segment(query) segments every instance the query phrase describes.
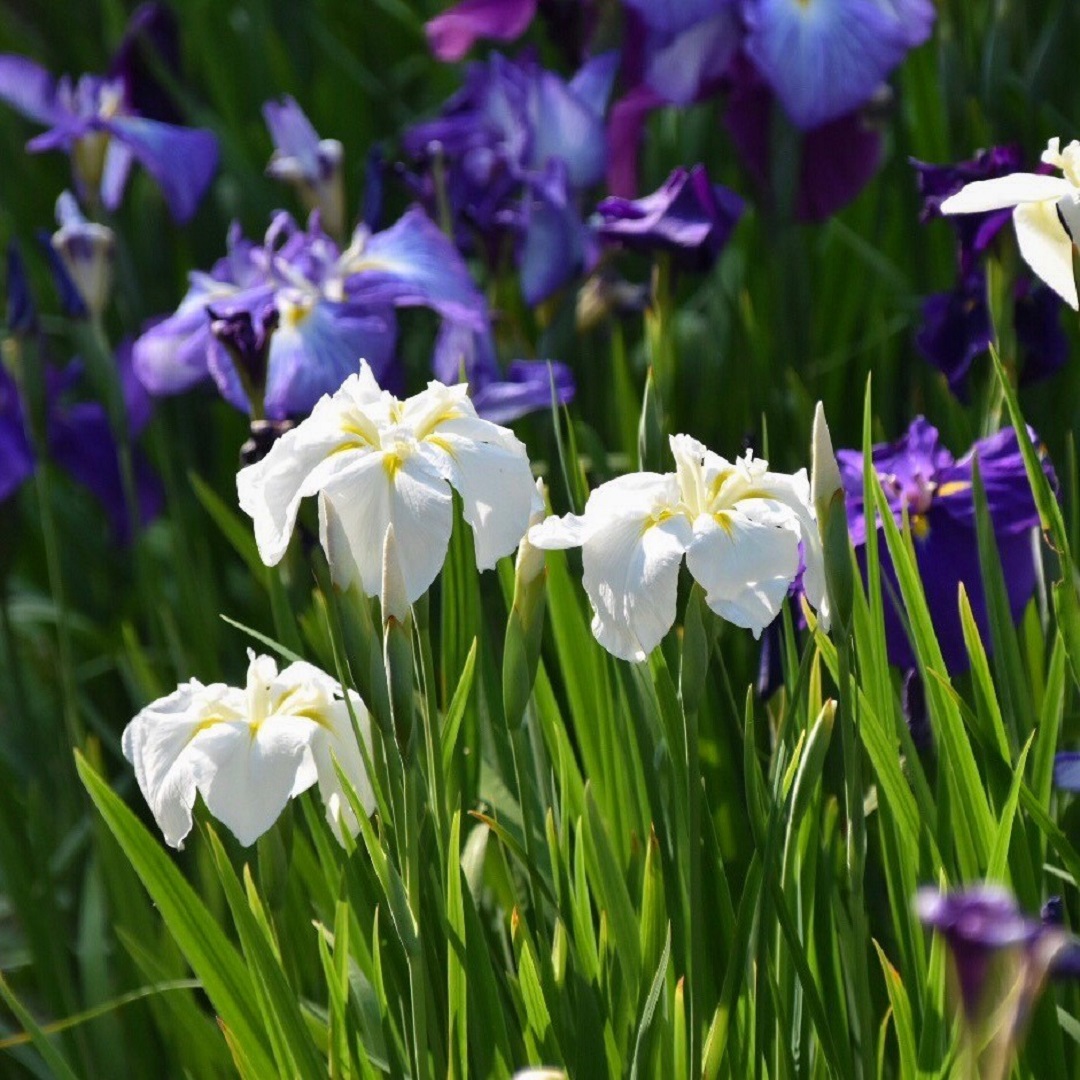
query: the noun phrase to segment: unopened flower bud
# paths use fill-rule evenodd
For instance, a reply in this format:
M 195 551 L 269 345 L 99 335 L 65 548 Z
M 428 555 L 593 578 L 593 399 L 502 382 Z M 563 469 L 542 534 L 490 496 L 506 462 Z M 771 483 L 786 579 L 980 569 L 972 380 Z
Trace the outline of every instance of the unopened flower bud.
M 114 232 L 105 225 L 88 221 L 82 213 L 73 195 L 65 191 L 57 198 L 56 215 L 60 228 L 51 236 L 51 244 L 91 317 L 99 317 L 107 305 L 111 294 L 115 240 Z

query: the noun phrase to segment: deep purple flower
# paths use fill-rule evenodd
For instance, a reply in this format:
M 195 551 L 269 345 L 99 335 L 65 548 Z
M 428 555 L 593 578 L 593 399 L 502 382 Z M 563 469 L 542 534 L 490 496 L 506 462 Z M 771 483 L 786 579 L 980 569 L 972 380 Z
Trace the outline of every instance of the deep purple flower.
M 967 378 L 972 364 L 977 357 L 987 353 L 993 340 L 993 328 L 987 303 L 985 274 L 976 266 L 950 291 L 933 294 L 923 301 L 922 326 L 916 334 L 916 345 L 927 361 L 944 373 L 951 389 L 962 401 L 967 399 Z
M 1014 287 L 1014 327 L 1021 361 L 1020 384 L 1027 385 L 1050 376 L 1065 366 L 1069 353 L 1069 344 L 1059 316 L 1065 302 L 1055 292 L 1043 283 L 1027 275 L 1018 279 Z
M 16 55 L 0 55 L 0 97 L 28 118 L 46 126 L 50 130 L 30 140 L 26 148 L 32 152 L 60 149 L 71 154 L 75 183 L 84 201 L 99 202 L 111 211 L 119 207 L 132 165 L 137 161 L 155 178 L 176 221 L 187 222 L 193 215 L 216 170 L 218 155 L 217 141 L 209 131 L 184 128 L 141 113 L 139 105 L 139 80 L 128 61 L 121 62 L 110 76 L 82 75 L 76 83 L 66 76 L 57 81 L 35 62 Z
M 515 248 L 524 297 L 532 305 L 546 298 L 593 258 L 580 212 L 581 193 L 601 180 L 606 162 L 603 114 L 618 63 L 615 54 L 603 54 L 587 62 L 569 83 L 541 67 L 529 56 L 513 61 L 494 53 L 485 63 L 469 65 L 463 88 L 449 100 L 438 118 L 411 127 L 403 137 L 404 150 L 421 167 L 417 191 L 432 209 L 441 201 L 438 186 L 450 212 L 458 245 L 467 250 L 478 248 L 496 266 L 509 238 Z
M 747 28 L 743 48 L 768 82 L 790 119 L 803 131 L 809 131 L 863 107 L 908 51 L 928 39 L 936 15 L 933 0 L 743 0 L 742 12 Z
M 915 909 L 920 921 L 944 935 L 954 959 L 964 1009 L 969 1020 L 977 1015 L 993 960 L 1012 949 L 1021 957 L 1034 946 L 1046 931 L 1040 922 L 1025 915 L 1020 911 L 1013 896 L 1004 889 L 987 885 L 979 885 L 960 892 L 944 894 L 933 888 L 920 889 L 915 899 Z
M 171 93 L 158 79 L 156 69 L 160 67 L 177 80 L 181 76 L 179 30 L 176 15 L 167 4 L 148 0 L 138 7 L 130 17 L 122 39 L 110 63 L 107 77 L 120 79 L 125 87 L 125 99 L 132 105 L 132 111 L 147 118 L 175 125 L 182 124 L 183 115 Z
M 1054 784 L 1060 789 L 1071 792 L 1080 792 L 1080 752 L 1074 751 L 1066 751 L 1055 754 L 1054 767 Z
M 496 358 L 491 331 L 479 332 L 445 320 L 436 341 L 433 359 L 433 372 L 436 379 L 447 384 L 466 381 L 475 407 L 480 416 L 495 423 L 506 424 L 534 411 L 550 410 L 553 397 L 558 405 L 570 403 L 576 393 L 572 374 L 566 365 L 557 361 L 536 361 L 514 360 L 503 373 Z
M 854 199 L 875 174 L 881 162 L 882 145 L 880 132 L 857 110 L 801 134 L 794 215 L 800 221 L 819 221 L 828 218 Z M 776 201 L 772 138 L 776 98 L 766 80 L 741 53 L 731 67 L 731 87 L 724 122 L 748 171 L 765 193 L 766 199 Z
M 959 583 L 964 583 L 983 641 L 989 645 L 988 618 L 978 559 L 972 479 L 973 460 L 977 455 L 1014 620 L 1018 620 L 1036 587 L 1036 562 L 1031 533 L 1039 521 L 1015 431 L 1009 428 L 976 442 L 969 452 L 957 461 L 939 442 L 937 430 L 920 416 L 898 441 L 873 447 L 873 462 L 896 520 L 900 521 L 903 507 L 908 509 L 917 563 L 938 641 L 949 672 L 963 671 L 968 665 L 957 602 Z M 845 490 L 851 538 L 863 569 L 866 522 L 862 483 L 863 458 L 858 451 L 840 450 L 837 455 Z M 882 571 L 886 594 L 884 616 L 890 660 L 902 668 L 915 667 L 915 658 L 893 597 L 900 598 L 899 586 L 889 557 L 883 550 Z M 1052 482 L 1057 483 L 1048 460 L 1042 464 Z
M 936 165 L 912 159 L 911 164 L 916 170 L 918 190 L 923 200 L 922 221 L 940 216 L 940 203 L 971 182 L 995 178 L 1021 170 L 1023 161 L 1020 149 L 1014 145 L 1006 145 L 979 152 L 972 159 L 954 164 Z M 951 215 L 948 219 L 959 236 L 960 277 L 968 275 L 1001 229 L 1009 222 L 1012 212 L 1010 208 L 981 214 Z
M 37 317 L 26 274 L 25 266 L 17 243 L 13 240 L 9 242 L 6 253 L 6 324 L 9 333 L 16 336 L 26 336 L 32 333 L 37 325 Z
M 135 344 L 135 370 L 153 395 L 181 392 L 209 378 L 228 401 L 239 409 L 250 409 L 246 390 L 229 354 L 211 332 L 210 309 L 221 319 L 247 312 L 257 323 L 268 306 L 275 309 L 279 320 L 270 338 L 263 407 L 270 420 L 306 415 L 322 395 L 335 391 L 365 358 L 383 385 L 398 378 L 393 366 L 396 337 L 395 307 L 422 305 L 478 331 L 487 327 L 486 305 L 459 255 L 424 213 L 415 207 L 389 229 L 373 234 L 361 225 L 344 251 L 321 229 L 316 214 L 302 231 L 288 214 L 277 214 L 261 247 L 244 240 L 236 229 L 230 231 L 229 254 L 208 274 L 192 274 L 189 290 L 175 314 L 148 329 Z
M 929 296 L 923 303 L 923 324 L 916 336 L 916 345 L 927 360 L 946 375 L 951 391 L 966 401 L 968 374 L 974 360 L 988 351 L 993 338 L 982 259 L 993 240 L 1010 219 L 1011 209 L 948 217 L 958 237 L 958 280 L 954 289 Z M 1057 372 L 1067 360 L 1068 343 L 1058 318 L 1062 302 L 1054 291 L 1024 273 L 1014 284 L 1013 322 L 1022 361 L 1021 383 L 1028 384 Z M 979 152 L 973 159 L 953 165 L 938 166 L 911 159 L 923 201 L 922 221 L 939 216 L 941 203 L 969 183 L 1009 175 L 1023 166 L 1020 148 L 1010 145 Z
M 76 360 L 64 369 L 45 368 L 45 441 L 49 457 L 98 499 L 107 513 L 116 542 L 127 545 L 131 539 L 131 523 L 127 511 L 117 450 L 105 408 L 99 402 L 79 399 L 77 394 L 82 378 L 82 367 Z M 34 454 L 28 436 L 25 409 L 12 376 L 0 364 L 0 502 L 12 495 L 34 471 Z M 117 351 L 117 364 L 132 438 L 141 432 L 150 417 L 150 401 L 132 371 L 130 343 L 123 343 Z M 140 521 L 146 524 L 159 514 L 163 504 L 162 486 L 144 456 L 136 450 L 133 460 Z
M 27 431 L 25 411 L 14 379 L 5 366 L 0 363 L 0 505 L 13 494 L 33 472 L 34 458 Z
M 263 105 L 263 115 L 275 147 L 266 171 L 267 175 L 295 186 L 301 195 L 307 210 L 318 210 L 324 227 L 330 235 L 340 238 L 345 231 L 345 199 L 342 166 L 344 151 L 342 143 L 335 139 L 321 139 L 295 100 L 288 95 L 279 102 L 270 101 Z
M 460 0 L 462 1 L 425 23 L 425 31 L 430 49 L 437 58 L 445 62 L 453 62 L 463 59 L 476 40 L 483 39 L 505 42 L 513 41 L 524 33 L 535 16 L 539 0 Z
M 711 184 L 703 165 L 698 165 L 689 170 L 677 168 L 655 193 L 636 200 L 608 197 L 598 205 L 596 231 L 602 240 L 614 242 L 635 250 L 672 252 L 681 264 L 699 271 L 709 270 L 727 241 L 744 207 L 742 198 L 723 186 Z

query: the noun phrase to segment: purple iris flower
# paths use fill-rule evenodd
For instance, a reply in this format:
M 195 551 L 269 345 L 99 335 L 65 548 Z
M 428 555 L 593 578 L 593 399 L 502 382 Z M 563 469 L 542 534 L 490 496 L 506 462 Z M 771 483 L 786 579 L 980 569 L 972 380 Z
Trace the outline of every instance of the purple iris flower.
M 1059 788 L 1072 793 L 1080 792 L 1080 752 L 1074 751 L 1066 751 L 1055 754 L 1054 767 L 1054 784 Z
M 921 921 L 944 935 L 954 960 L 965 1014 L 970 1021 L 979 1014 L 995 960 L 1012 958 L 1019 961 L 1027 999 L 1017 1003 L 1014 1027 L 1025 1018 L 1034 997 L 1047 974 L 1072 974 L 1077 950 L 1076 941 L 1057 926 L 1025 915 L 1009 892 L 999 887 L 983 884 L 950 894 L 939 893 L 935 888 L 919 889 L 913 905 Z
M 529 304 L 539 303 L 596 258 L 579 210 L 582 193 L 603 178 L 606 160 L 603 114 L 619 61 L 615 54 L 603 54 L 587 62 L 569 83 L 541 67 L 530 55 L 513 61 L 494 53 L 485 63 L 469 65 L 463 88 L 449 100 L 438 118 L 411 127 L 403 138 L 404 151 L 421 167 L 420 194 L 433 207 L 440 200 L 436 185 L 441 184 L 459 246 L 472 251 L 478 244 L 492 265 L 497 265 L 508 236 L 514 241 L 524 297 Z
M 165 69 L 175 80 L 180 78 L 180 46 L 178 21 L 172 9 L 165 3 L 148 0 L 138 7 L 129 19 L 122 39 L 110 62 L 108 77 L 122 80 L 125 90 L 125 97 L 138 115 L 176 125 L 182 124 L 183 115 L 170 92 L 159 80 L 156 73 L 157 68 Z
M 307 209 L 319 211 L 323 225 L 330 234 L 336 237 L 343 235 L 345 227 L 345 199 L 342 166 L 344 152 L 342 143 L 335 139 L 320 139 L 314 128 L 295 100 L 287 95 L 279 102 L 266 102 L 263 107 L 263 115 L 276 149 L 267 167 L 267 175 L 295 186 L 299 191 Z
M 957 601 L 959 583 L 964 583 L 983 641 L 989 644 L 988 619 L 978 560 L 972 480 L 973 460 L 977 455 L 1014 620 L 1018 620 L 1034 591 L 1037 571 L 1032 532 L 1039 522 L 1015 431 L 1010 428 L 976 442 L 969 452 L 957 461 L 940 443 L 937 430 L 920 415 L 897 442 L 873 446 L 872 461 L 897 522 L 904 507 L 908 510 L 917 562 L 935 630 L 947 668 L 954 673 L 968 668 Z M 862 484 L 863 457 L 860 452 L 842 449 L 837 455 L 845 491 L 851 539 L 865 572 L 866 511 Z M 915 667 L 915 658 L 896 604 L 901 596 L 895 572 L 886 552 L 881 565 L 886 588 L 885 629 L 890 659 L 903 669 Z M 1057 482 L 1048 460 L 1042 464 L 1052 483 Z
M 701 272 L 710 268 L 727 242 L 744 208 L 743 200 L 728 188 L 710 183 L 703 165 L 697 165 L 688 171 L 683 168 L 675 169 L 657 192 L 636 200 L 608 197 L 598 205 L 596 231 L 600 238 L 635 250 L 672 252 L 679 264 Z
M 566 365 L 557 361 L 512 361 L 503 373 L 498 363 L 490 330 L 479 332 L 448 320 L 443 323 L 436 342 L 433 359 L 433 371 L 436 379 L 449 385 L 467 380 L 471 397 L 479 416 L 496 423 L 505 424 L 532 412 L 551 409 L 553 394 L 557 404 L 567 404 L 574 398 L 575 388 L 572 373 Z
M 768 82 L 788 116 L 804 132 L 841 118 L 866 104 L 908 51 L 928 39 L 936 15 L 933 0 L 743 0 L 741 7 L 746 26 L 745 51 Z
M 37 317 L 20 249 L 15 241 L 10 241 L 6 251 L 6 323 L 9 333 L 16 336 L 25 336 L 31 334 L 37 326 Z
M 71 155 L 76 185 L 84 201 L 103 204 L 110 212 L 119 207 L 132 165 L 138 161 L 157 182 L 176 222 L 187 222 L 193 215 L 216 170 L 218 155 L 217 139 L 208 131 L 184 128 L 140 112 L 141 85 L 133 66 L 132 44 L 111 76 L 82 75 L 76 82 L 67 76 L 57 80 L 35 62 L 17 55 L 0 55 L 0 97 L 28 118 L 50 129 L 29 141 L 27 149 L 32 152 L 61 149 Z M 154 30 L 152 18 L 147 36 Z
M 82 378 L 82 367 L 76 360 L 63 369 L 48 367 L 45 372 L 45 426 L 46 448 L 50 458 L 98 499 L 108 516 L 115 539 L 120 544 L 131 543 L 131 524 L 125 501 L 118 455 L 105 407 L 96 401 L 78 400 L 75 396 Z M 27 433 L 25 409 L 12 376 L 0 365 L 0 502 L 12 495 L 34 470 L 34 455 Z M 130 342 L 119 347 L 116 358 L 132 437 L 138 436 L 150 418 L 150 400 L 132 370 Z M 140 521 L 146 525 L 160 513 L 164 501 L 161 485 L 145 456 L 136 451 L 133 460 Z
M 461 60 L 478 39 L 510 42 L 521 36 L 535 16 L 539 0 L 464 0 L 430 20 L 424 27 L 430 49 L 439 60 L 450 62 Z
M 993 336 L 982 259 L 998 234 L 1011 218 L 1011 209 L 980 214 L 949 216 L 958 239 L 958 280 L 953 289 L 931 295 L 923 302 L 923 324 L 916 336 L 916 344 L 923 356 L 946 375 L 951 390 L 960 400 L 967 401 L 969 372 L 975 359 L 988 352 Z M 1062 301 L 1052 290 L 1025 273 L 1018 277 L 1014 288 L 1013 322 L 1022 361 L 1021 384 L 1027 384 L 1049 376 L 1066 364 L 1069 346 L 1059 319 Z M 953 165 L 937 166 L 912 159 L 923 204 L 922 221 L 940 216 L 940 203 L 969 183 L 1008 175 L 1024 167 L 1019 147 L 1008 145 L 979 152 L 973 159 Z
M 191 274 L 189 291 L 174 314 L 146 330 L 135 344 L 135 369 L 148 390 L 155 395 L 182 392 L 210 378 L 228 402 L 245 411 L 252 407 L 231 353 L 212 333 L 212 321 L 245 313 L 261 326 L 268 306 L 276 310 L 277 324 L 271 335 L 266 360 L 264 412 L 270 420 L 306 415 L 322 395 L 334 391 L 366 358 L 382 385 L 398 378 L 393 365 L 397 331 L 394 307 L 422 305 L 478 331 L 487 327 L 486 305 L 460 256 L 422 211 L 414 207 L 389 229 L 373 234 L 361 225 L 344 251 L 322 230 L 316 213 L 303 231 L 287 213 L 276 214 L 261 247 L 244 239 L 236 228 L 230 231 L 228 254 L 207 274 Z

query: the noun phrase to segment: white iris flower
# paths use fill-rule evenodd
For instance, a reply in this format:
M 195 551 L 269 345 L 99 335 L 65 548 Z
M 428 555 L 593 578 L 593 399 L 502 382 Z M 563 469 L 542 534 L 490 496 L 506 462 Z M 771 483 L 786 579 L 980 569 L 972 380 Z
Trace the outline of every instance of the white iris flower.
M 678 574 L 684 554 L 690 572 L 706 591 L 706 603 L 716 614 L 758 635 L 775 618 L 803 560 L 803 588 L 827 628 L 822 550 L 805 469 L 793 475 L 770 472 L 766 461 L 754 459 L 750 452 L 732 464 L 687 435 L 674 435 L 669 441 L 676 463 L 675 473 L 634 473 L 605 483 L 591 493 L 582 516 L 551 517 L 531 529 L 527 539 L 537 548 L 583 547 L 584 586 L 594 609 L 593 632 L 604 648 L 621 659 L 643 661 L 674 624 Z
M 122 736 L 123 754 L 134 766 L 138 783 L 168 844 L 179 849 L 190 831 L 196 793 L 201 794 L 209 812 L 232 832 L 247 847 L 274 824 L 289 800 L 317 783 L 332 827 L 340 840 L 342 823 L 353 835 L 359 827 L 333 764 L 335 758 L 351 782 L 366 812 L 373 812 L 375 802 L 340 685 L 313 665 L 297 661 L 279 672 L 273 658 L 249 652 L 250 662 L 245 690 L 218 683 L 207 686 L 194 679 L 144 708 L 128 725 Z M 361 699 L 350 691 L 350 700 L 365 742 L 370 742 L 370 719 Z
M 461 495 L 464 520 L 472 527 L 478 568 L 487 569 L 516 548 L 528 526 L 535 491 L 525 447 L 510 430 L 478 417 L 463 383 L 451 387 L 432 381 L 426 390 L 402 402 L 379 387 L 366 363 L 358 374 L 349 377 L 335 394 L 322 397 L 306 420 L 275 443 L 265 459 L 240 471 L 237 479 L 240 506 L 254 519 L 255 535 L 262 561 L 273 566 L 284 556 L 302 498 L 319 495 L 320 537 L 336 584 L 344 589 L 357 580 L 368 596 L 378 595 L 382 581 L 384 542 L 388 526 L 394 525 L 397 555 L 409 603 L 415 602 L 430 586 L 444 562 L 452 527 L 452 487 Z
M 1059 138 L 1052 138 L 1042 156 L 1041 161 L 1062 171 L 1062 176 L 1021 173 L 970 183 L 940 204 L 942 214 L 981 213 L 1013 207 L 1013 222 L 1021 255 L 1035 273 L 1041 279 L 1075 310 L 1079 306 L 1072 259 L 1073 244 L 1080 234 L 1080 142 L 1072 141 L 1061 151 Z

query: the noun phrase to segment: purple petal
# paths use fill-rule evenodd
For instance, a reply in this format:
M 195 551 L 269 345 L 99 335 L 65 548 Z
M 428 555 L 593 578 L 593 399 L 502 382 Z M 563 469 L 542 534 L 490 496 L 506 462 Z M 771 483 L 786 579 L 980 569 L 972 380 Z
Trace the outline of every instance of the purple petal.
M 56 101 L 56 82 L 44 68 L 23 57 L 9 54 L 0 56 L 0 100 L 6 101 L 26 117 L 50 126 L 59 122 L 66 112 Z
M 486 419 L 498 424 L 506 424 L 534 411 L 548 410 L 552 407 L 553 385 L 555 401 L 560 405 L 569 403 L 575 395 L 575 385 L 572 373 L 565 364 L 555 361 L 520 361 L 512 361 L 507 369 L 506 377 L 489 382 L 472 392 L 471 396 L 478 413 Z
M 746 0 L 743 10 L 747 25 L 746 51 L 769 82 L 788 115 L 798 127 L 806 131 L 848 113 L 866 103 L 887 75 L 899 64 L 908 50 L 928 37 L 935 17 L 931 0 L 905 0 L 902 5 L 892 0 Z
M 692 170 L 676 169 L 659 190 L 638 200 L 607 198 L 598 205 L 597 212 L 601 222 L 595 231 L 601 239 L 620 243 L 631 249 L 647 251 L 661 250 L 674 252 L 687 265 L 700 270 L 709 269 L 726 243 L 743 209 L 743 202 L 736 194 L 719 185 L 711 185 L 703 166 L 697 165 Z
M 1080 752 L 1072 751 L 1068 751 L 1055 754 L 1053 773 L 1055 786 L 1065 791 L 1076 792 L 1080 791 Z
M 320 139 L 316 131 L 296 101 L 291 96 L 285 95 L 280 102 L 268 101 L 262 107 L 263 116 L 275 147 L 281 154 L 299 159 L 303 163 L 305 173 L 315 176 L 318 172 L 318 152 Z
M 666 103 L 651 87 L 644 84 L 633 89 L 613 105 L 608 122 L 608 136 L 609 154 L 606 179 L 609 192 L 616 196 L 633 197 L 637 191 L 637 159 L 644 133 L 644 127 L 650 113 Z
M 853 113 L 805 133 L 802 141 L 795 215 L 799 221 L 817 221 L 826 219 L 854 199 L 877 171 L 882 155 L 881 135 L 867 125 L 858 113 Z M 733 84 L 724 121 L 749 172 L 772 197 L 772 169 L 770 136 L 775 98 L 762 76 L 744 56 L 738 56 L 732 67 Z
M 459 253 L 420 207 L 412 207 L 389 229 L 369 237 L 359 253 L 347 266 L 346 292 L 367 305 L 390 303 L 400 306 L 426 306 L 453 320 L 467 324 L 481 331 L 487 324 L 487 306 Z
M 182 128 L 138 117 L 119 117 L 107 122 L 108 129 L 129 148 L 132 154 L 153 177 L 161 189 L 174 219 L 179 223 L 186 223 L 194 214 L 213 177 L 218 161 L 218 149 L 216 137 L 208 131 Z
M 546 299 L 575 275 L 582 267 L 585 257 L 584 227 L 575 209 L 568 205 L 561 206 L 545 200 L 535 200 L 529 208 L 524 242 L 519 262 L 522 294 L 527 304 L 534 306 Z
M 680 33 L 713 16 L 718 5 L 718 0 L 624 0 L 625 7 L 635 12 L 646 26 L 651 30 L 670 35 Z
M 169 91 L 159 80 L 156 72 L 161 67 L 176 79 L 180 77 L 180 50 L 178 21 L 174 11 L 166 4 L 149 0 L 138 7 L 130 18 L 123 37 L 110 63 L 109 76 L 123 81 L 126 102 L 134 113 L 147 118 L 173 124 L 182 124 L 183 116 Z
M 322 395 L 335 392 L 347 377 L 357 371 L 361 359 L 367 360 L 381 386 L 386 381 L 393 359 L 396 340 L 396 325 L 392 308 L 380 312 L 321 301 L 301 318 L 282 321 L 270 340 L 265 401 L 265 416 L 274 420 L 307 415 Z M 247 411 L 248 403 L 231 359 L 219 343 L 214 342 L 209 355 L 210 371 L 222 395 L 237 408 Z
M 535 16 L 538 0 L 464 0 L 432 19 L 424 27 L 430 49 L 437 58 L 445 62 L 460 61 L 478 38 L 506 42 L 512 41 L 523 34 Z
M 671 103 L 685 106 L 698 101 L 713 89 L 726 72 L 743 38 L 742 24 L 735 4 L 728 4 L 718 14 L 680 33 L 669 42 L 652 52 L 646 63 L 645 76 L 647 83 L 661 97 Z
M 987 352 L 993 339 L 993 333 L 986 297 L 985 276 L 979 271 L 974 271 L 952 291 L 930 295 L 923 303 L 922 314 L 923 325 L 916 335 L 916 345 L 927 361 L 944 373 L 954 394 L 963 401 L 967 400 L 966 386 L 968 373 L 975 358 Z
M 52 404 L 47 427 L 47 438 L 50 455 L 77 482 L 88 489 L 100 502 L 108 515 L 117 543 L 126 544 L 131 540 L 130 523 L 124 496 L 118 456 L 105 409 L 98 402 L 80 402 L 70 405 Z M 133 461 L 135 485 L 139 504 L 139 520 L 145 525 L 160 513 L 164 500 L 160 483 L 145 459 L 136 453 Z
M 565 163 L 570 185 L 577 190 L 599 182 L 603 178 L 606 161 L 606 145 L 602 114 L 573 93 L 564 81 L 552 72 L 540 71 L 532 116 L 532 147 L 528 163 L 532 169 L 543 170 L 552 160 Z
M 136 438 L 149 422 L 153 411 L 154 403 L 148 391 L 136 375 L 133 359 L 133 339 L 125 338 L 118 346 L 116 352 L 117 369 L 123 397 L 127 412 L 130 434 Z
M 115 139 L 111 139 L 106 150 L 105 161 L 100 184 L 100 197 L 103 205 L 113 211 L 120 205 L 135 158 L 130 148 Z
M 1014 310 L 1014 328 L 1023 364 L 1021 372 L 1021 385 L 1028 385 L 1050 376 L 1063 368 L 1068 360 L 1069 344 L 1059 318 L 1064 303 L 1055 292 L 1040 282 L 1032 283 L 1022 279 L 1017 283 Z
M 620 64 L 620 55 L 618 51 L 612 50 L 592 57 L 583 63 L 568 85 L 570 92 L 596 116 L 601 116 L 606 110 Z
M 0 364 L 0 504 L 10 497 L 32 473 L 34 468 L 34 458 L 27 434 L 24 411 L 15 381 L 4 365 Z

